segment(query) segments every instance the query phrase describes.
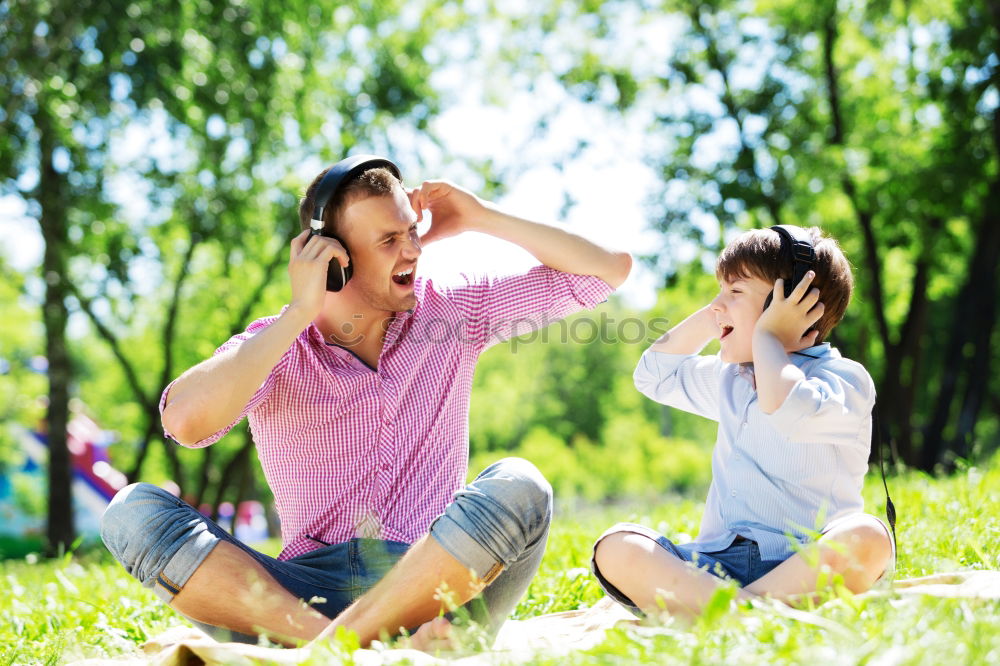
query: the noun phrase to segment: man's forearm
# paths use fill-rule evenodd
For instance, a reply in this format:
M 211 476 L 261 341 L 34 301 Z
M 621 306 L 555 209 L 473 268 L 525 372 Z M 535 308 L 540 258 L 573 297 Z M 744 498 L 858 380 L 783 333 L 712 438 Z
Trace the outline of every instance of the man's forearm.
M 182 444 L 192 444 L 209 436 L 233 422 L 295 339 L 310 322 L 290 307 L 272 324 L 246 341 L 238 347 L 201 362 L 181 375 L 169 391 L 162 416 L 163 426 Z
M 767 414 L 773 413 L 782 405 L 794 386 L 805 376 L 802 371 L 791 362 L 781 341 L 772 334 L 755 330 L 752 343 L 754 366 L 754 376 L 760 409 Z
M 509 241 L 525 249 L 545 265 L 562 272 L 599 277 L 615 289 L 622 284 L 628 276 L 632 265 L 632 259 L 628 253 L 608 250 L 582 237 L 558 228 L 522 219 L 491 208 L 483 219 L 475 226 L 475 230 Z

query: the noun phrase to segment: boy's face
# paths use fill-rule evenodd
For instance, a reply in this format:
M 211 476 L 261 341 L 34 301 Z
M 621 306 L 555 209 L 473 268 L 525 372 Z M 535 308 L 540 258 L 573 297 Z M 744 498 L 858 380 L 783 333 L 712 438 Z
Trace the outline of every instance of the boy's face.
M 764 302 L 774 286 L 764 280 L 756 277 L 748 277 L 731 282 L 721 281 L 719 293 L 710 305 L 720 329 L 720 356 L 723 361 L 731 363 L 753 362 L 752 339 L 755 325 L 763 310 Z

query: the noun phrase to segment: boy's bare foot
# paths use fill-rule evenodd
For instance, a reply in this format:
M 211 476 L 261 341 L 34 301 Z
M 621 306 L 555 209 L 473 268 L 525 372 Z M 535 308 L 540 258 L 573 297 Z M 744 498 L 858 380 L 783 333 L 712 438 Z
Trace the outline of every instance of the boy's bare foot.
M 451 623 L 445 617 L 437 617 L 421 625 L 418 629 L 409 639 L 409 647 L 418 650 L 430 653 L 453 650 L 457 647 Z

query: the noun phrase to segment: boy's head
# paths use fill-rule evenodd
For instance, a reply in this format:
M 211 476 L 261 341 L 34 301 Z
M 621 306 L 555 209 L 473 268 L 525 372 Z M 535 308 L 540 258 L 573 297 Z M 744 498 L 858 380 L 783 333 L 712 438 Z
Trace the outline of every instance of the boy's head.
M 735 284 L 740 283 L 746 288 L 735 293 L 754 300 L 754 306 L 747 308 L 747 316 L 754 319 L 739 322 L 744 330 L 750 324 L 751 330 L 734 331 L 742 334 L 748 344 L 752 331 L 752 326 L 763 310 L 763 304 L 775 281 L 781 277 L 786 283 L 792 279 L 793 263 L 790 253 L 782 252 L 781 239 L 777 231 L 769 229 L 754 229 L 741 234 L 726 247 L 717 260 L 716 274 L 725 292 Z M 853 289 L 853 278 L 850 265 L 836 241 L 823 235 L 819 228 L 813 227 L 806 230 L 812 240 L 816 256 L 812 270 L 816 273 L 811 286 L 820 289 L 820 300 L 824 305 L 824 313 L 814 327 L 818 331 L 817 342 L 821 342 L 840 321 L 847 309 Z M 749 361 L 747 357 L 736 362 Z

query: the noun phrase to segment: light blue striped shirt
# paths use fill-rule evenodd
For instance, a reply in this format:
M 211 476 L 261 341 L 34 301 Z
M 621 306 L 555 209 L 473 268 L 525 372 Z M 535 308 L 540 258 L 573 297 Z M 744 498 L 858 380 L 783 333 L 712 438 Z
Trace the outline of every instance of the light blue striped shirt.
M 763 561 L 785 559 L 794 552 L 793 542 L 804 543 L 838 517 L 863 511 L 862 486 L 868 463 L 875 387 L 866 369 L 858 363 L 844 358 L 827 342 L 790 355 L 791 361 L 805 373 L 776 412 L 768 415 L 761 411 L 753 384 L 752 365 L 723 363 L 718 356 L 678 355 L 646 350 L 633 377 L 638 390 L 655 401 L 718 421 L 719 427 L 712 459 L 713 477 L 699 534 L 695 542 L 700 552 L 713 552 L 728 547 L 738 534 L 758 542 Z

